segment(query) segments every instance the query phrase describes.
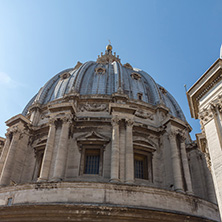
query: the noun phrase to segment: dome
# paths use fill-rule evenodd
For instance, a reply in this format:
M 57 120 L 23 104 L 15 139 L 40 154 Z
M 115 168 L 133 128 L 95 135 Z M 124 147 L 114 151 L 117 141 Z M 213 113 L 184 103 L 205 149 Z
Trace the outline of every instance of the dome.
M 137 100 L 153 105 L 161 104 L 167 107 L 171 115 L 185 121 L 184 115 L 180 107 L 172 95 L 164 88 L 155 82 L 153 78 L 146 72 L 140 69 L 134 68 L 128 63 L 122 65 L 118 56 L 112 54 L 112 52 L 107 50 L 105 55 L 101 54 L 101 57 L 98 58 L 96 62 L 90 61 L 83 63 L 78 62 L 74 68 L 67 69 L 57 74 L 46 83 L 28 104 L 23 111 L 23 115 L 26 115 L 29 107 L 34 103 L 38 103 L 43 105 L 53 101 L 59 99 L 72 92 L 78 93 L 80 95 L 101 95 L 110 96 L 115 93 L 119 93 L 127 95 L 129 99 Z
M 0 138 L 0 148 L 4 142 L 0 162 L 0 221 L 25 221 L 28 217 L 33 221 L 117 221 L 151 221 L 155 222 L 164 221 L 220 221 L 218 211 L 212 179 L 203 154 L 191 140 L 189 135 L 190 129 L 178 104 L 168 91 L 154 81 L 150 75 L 139 69 L 134 68 L 128 63 L 122 65 L 118 56 L 109 49 L 94 62 L 90 61 L 83 64 L 79 62 L 74 68 L 64 70 L 48 81 L 31 100 L 23 111 L 23 115 L 19 114 L 6 121 L 8 127 L 5 140 Z

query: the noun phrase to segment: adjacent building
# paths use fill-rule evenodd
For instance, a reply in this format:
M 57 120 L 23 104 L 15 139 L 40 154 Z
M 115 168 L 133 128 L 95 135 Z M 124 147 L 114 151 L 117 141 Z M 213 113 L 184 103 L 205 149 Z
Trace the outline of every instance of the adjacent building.
M 192 87 L 188 90 L 187 95 L 192 118 L 200 119 L 200 121 L 202 132 L 199 134 L 197 134 L 197 140 L 201 150 L 205 153 L 208 164 L 210 167 L 213 177 L 219 208 L 220 206 L 220 213 L 222 216 L 222 53 L 220 58 L 208 69 Z

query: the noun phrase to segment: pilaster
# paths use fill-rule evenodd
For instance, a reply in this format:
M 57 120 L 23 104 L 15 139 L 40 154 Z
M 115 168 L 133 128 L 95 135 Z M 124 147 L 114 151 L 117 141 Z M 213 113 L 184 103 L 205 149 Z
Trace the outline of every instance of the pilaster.
M 170 141 L 171 153 L 171 158 L 173 171 L 174 185 L 174 190 L 178 192 L 183 192 L 183 188 L 182 175 L 181 169 L 179 155 L 176 140 L 176 132 L 172 131 L 171 130 L 168 134 L 168 135 Z
M 71 114 L 68 114 L 68 115 L 61 118 L 62 122 L 62 128 L 59 142 L 58 149 L 56 156 L 54 169 L 53 176 L 53 181 L 59 181 L 63 180 L 64 175 L 65 171 L 66 162 L 67 152 L 67 147 L 69 131 L 69 127 L 71 122 L 72 117 Z
M 54 143 L 55 137 L 55 133 L 56 129 L 55 124 L 56 119 L 52 118 L 49 121 L 49 130 L 47 142 L 46 147 L 44 153 L 42 165 L 39 178 L 38 179 L 39 183 L 41 181 L 46 181 L 48 180 L 51 163 L 53 152 Z
M 12 170 L 14 165 L 14 161 L 17 145 L 18 147 L 19 137 L 21 136 L 22 132 L 23 129 L 18 126 L 13 126 L 10 130 L 10 131 L 12 134 L 12 140 L 9 148 L 7 154 L 3 167 L 0 179 L 0 185 L 8 185 L 10 182 L 10 176 L 11 178 Z
M 119 180 L 119 121 L 120 121 L 118 117 L 116 116 L 115 115 L 112 119 L 112 141 L 111 158 L 111 176 L 110 181 L 113 182 L 118 182 Z
M 187 191 L 185 191 L 189 194 L 193 194 L 193 192 L 191 178 L 189 167 L 187 156 L 186 150 L 186 146 L 185 142 L 186 138 L 184 135 L 180 135 L 181 143 L 181 150 L 182 160 L 184 171 L 185 181 L 186 179 Z
M 133 142 L 133 123 L 134 123 L 132 119 L 126 119 L 126 151 L 125 149 L 126 155 L 126 165 L 125 170 L 126 168 L 126 183 L 133 183 L 134 181 L 134 159 Z
M 0 174 L 1 174 L 4 163 L 8 152 L 11 141 L 10 134 L 9 130 L 5 135 L 6 135 L 6 140 L 1 154 L 0 161 Z

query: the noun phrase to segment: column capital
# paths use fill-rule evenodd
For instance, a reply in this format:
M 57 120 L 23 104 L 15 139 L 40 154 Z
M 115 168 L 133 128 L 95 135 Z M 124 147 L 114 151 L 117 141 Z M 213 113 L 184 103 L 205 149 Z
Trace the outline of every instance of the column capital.
M 178 133 L 174 130 L 170 131 L 167 131 L 167 135 L 169 139 L 175 139 L 177 134 Z
M 177 130 L 177 134 L 180 136 L 181 142 L 185 142 L 186 138 L 186 132 L 183 130 Z
M 71 123 L 72 121 L 73 115 L 72 114 L 68 114 L 63 117 L 61 119 L 63 123 Z
M 13 135 L 18 134 L 22 134 L 23 133 L 25 128 L 17 125 L 10 127 L 7 131 L 6 136 L 10 136 L 8 135 L 12 133 Z
M 134 123 L 135 122 L 131 119 L 127 118 L 125 120 L 127 126 L 129 127 L 133 127 Z
M 111 120 L 112 125 L 115 126 L 119 125 L 120 118 L 119 118 L 116 116 L 114 116 Z
M 55 118 L 50 118 L 48 122 L 49 125 L 55 125 L 55 122 L 59 119 Z

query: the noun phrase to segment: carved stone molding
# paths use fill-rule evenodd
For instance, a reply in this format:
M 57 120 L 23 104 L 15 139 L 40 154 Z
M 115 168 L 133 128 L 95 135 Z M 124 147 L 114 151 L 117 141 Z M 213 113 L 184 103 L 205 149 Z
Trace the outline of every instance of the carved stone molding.
M 205 88 L 199 95 L 196 99 L 197 101 L 201 99 L 214 85 L 216 83 L 221 80 L 222 76 L 222 74 L 219 75 L 219 76 L 206 87 Z
M 143 110 L 138 110 L 135 112 L 135 116 L 145 119 L 148 119 L 153 120 L 154 119 L 154 115 L 150 113 L 142 111 Z
M 88 103 L 84 104 L 86 105 L 82 105 L 80 109 L 82 112 L 86 110 L 87 111 L 99 112 L 100 111 L 108 111 L 108 105 L 106 104 Z

